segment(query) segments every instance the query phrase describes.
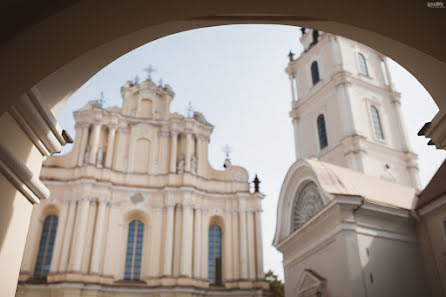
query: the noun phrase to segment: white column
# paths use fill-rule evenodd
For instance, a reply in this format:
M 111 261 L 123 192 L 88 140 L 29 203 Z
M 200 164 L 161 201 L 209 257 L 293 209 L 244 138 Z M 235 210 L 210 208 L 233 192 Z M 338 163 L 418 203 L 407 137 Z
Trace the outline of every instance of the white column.
M 202 228 L 201 223 L 201 211 L 200 207 L 195 209 L 194 226 L 194 261 L 193 276 L 196 280 L 201 278 L 201 259 L 202 255 L 201 246 L 201 232 Z
M 244 279 L 244 280 L 248 279 L 248 262 L 247 243 L 247 239 L 246 216 L 246 212 L 245 210 L 241 210 L 239 214 L 239 224 L 240 230 L 239 234 L 240 250 L 240 261 L 239 261 L 241 266 L 240 271 L 240 279 Z
M 348 136 L 359 135 L 358 130 L 355 123 L 351 101 L 350 91 L 349 90 L 351 83 L 345 80 L 336 86 L 338 101 L 338 106 L 339 108 L 341 121 L 343 129 L 343 135 Z
M 191 277 L 192 251 L 192 242 L 193 244 L 192 231 L 193 226 L 192 221 L 192 206 L 188 204 L 183 204 L 183 215 L 182 234 L 181 263 L 181 267 L 180 272 L 181 276 Z
M 263 257 L 263 245 L 262 234 L 261 215 L 261 211 L 259 210 L 254 214 L 255 216 L 255 231 L 256 249 L 257 279 L 262 281 L 265 277 L 264 278 Z
M 89 158 L 89 163 L 92 164 L 96 164 L 96 153 L 97 155 L 99 137 L 101 129 L 101 125 L 99 124 L 95 124 L 93 125 L 91 147 Z
M 240 271 L 239 252 L 240 251 L 239 242 L 238 237 L 239 239 L 238 219 L 238 215 L 236 211 L 231 212 L 232 224 L 232 236 L 233 240 L 232 249 L 233 271 L 233 279 L 235 280 L 239 279 L 240 275 Z
M 113 155 L 114 151 L 115 137 L 117 129 L 117 127 L 111 127 L 110 129 L 109 127 L 108 139 L 106 155 L 105 166 L 106 168 L 110 168 L 112 167 Z
M 192 136 L 190 132 L 187 132 L 186 135 L 186 144 L 185 163 L 185 170 L 186 172 L 190 172 L 191 168 L 191 156 Z
M 295 117 L 292 121 L 293 121 L 294 133 L 295 144 L 295 148 L 296 160 L 298 160 L 302 159 L 301 138 L 300 124 L 300 120 L 299 117 Z
M 203 143 L 203 136 L 199 135 L 200 136 L 197 136 L 196 148 L 197 166 L 197 176 L 201 176 L 204 175 L 203 169 L 202 168 L 204 159 L 203 154 L 203 147 L 202 149 Z
M 164 276 L 172 276 L 172 265 L 173 247 L 174 225 L 174 205 L 175 204 L 171 203 L 167 205 L 166 224 L 166 230 L 164 248 L 165 253 L 164 256 L 164 265 L 163 272 Z
M 225 215 L 225 220 L 224 222 L 225 226 L 222 239 L 224 244 L 224 254 L 223 254 L 225 266 L 225 272 L 226 274 L 224 279 L 228 281 L 233 279 L 232 266 L 233 257 L 232 244 L 232 238 L 233 238 L 231 230 L 232 228 L 232 220 L 231 211 L 228 209 Z
M 171 131 L 171 142 L 170 161 L 170 173 L 176 173 L 177 151 L 177 147 L 178 133 L 175 131 Z
M 291 88 L 292 97 L 292 101 L 296 101 L 297 99 L 295 90 L 294 83 L 295 78 L 293 76 L 289 76 Z
M 85 240 L 84 239 L 86 231 L 88 215 L 89 205 L 90 201 L 87 199 L 83 199 L 78 202 L 78 209 L 76 217 L 72 246 L 71 253 L 70 252 L 69 270 L 79 272 L 81 267 L 82 257 L 84 244 Z
M 60 259 L 59 264 L 58 272 L 66 272 L 67 268 L 68 257 L 70 249 L 73 230 L 73 226 L 75 215 L 76 205 L 76 201 L 72 200 L 71 199 L 68 203 L 68 213 L 64 229 L 63 230 L 63 234 L 64 236 L 62 245 L 61 250 L 62 251 Z
M 200 224 L 201 230 L 201 279 L 207 281 L 208 277 L 208 233 L 209 229 L 208 220 L 208 210 L 207 210 L 203 208 L 201 210 L 201 226 Z
M 59 215 L 58 220 L 58 225 L 56 231 L 56 238 L 54 243 L 53 252 L 50 268 L 50 272 L 51 274 L 57 272 L 58 270 L 60 258 L 62 251 L 62 246 L 64 238 L 64 234 L 63 229 L 64 229 L 67 222 L 67 216 L 69 208 L 69 204 L 68 200 L 63 202 L 63 206 L 62 213 Z
M 248 256 L 248 276 L 250 280 L 255 280 L 256 278 L 256 252 L 255 237 L 254 216 L 254 212 L 250 211 L 246 214 L 247 220 L 247 229 L 248 245 L 247 243 L 248 249 L 247 248 Z
M 80 142 L 77 160 L 76 159 L 78 167 L 83 165 L 83 161 L 86 148 L 87 148 L 89 131 L 89 127 L 88 126 L 84 126 L 86 127 L 83 127 L 81 131 L 82 131 L 78 137 L 80 138 L 78 138 Z
M 161 230 L 162 212 L 163 210 L 161 206 L 153 207 L 153 217 L 152 226 L 151 231 L 152 229 L 151 247 L 151 251 L 150 272 L 150 276 L 155 278 L 160 276 L 160 262 L 161 240 Z
M 394 113 L 394 117 L 395 127 L 397 127 L 398 128 L 393 130 L 398 132 L 400 133 L 396 133 L 400 144 L 400 149 L 404 151 L 409 151 L 409 147 L 408 143 L 407 132 L 404 124 L 402 120 L 400 105 L 401 105 L 399 98 L 393 98 L 392 102 L 392 106 Z M 381 120 L 381 125 L 382 123 L 384 129 L 383 121 L 383 117 L 382 114 L 380 118 Z
M 104 226 L 106 207 L 106 201 L 98 201 L 98 208 L 94 235 L 92 256 L 90 270 L 91 273 L 96 274 L 100 273 L 100 261 L 103 254 L 103 244 Z

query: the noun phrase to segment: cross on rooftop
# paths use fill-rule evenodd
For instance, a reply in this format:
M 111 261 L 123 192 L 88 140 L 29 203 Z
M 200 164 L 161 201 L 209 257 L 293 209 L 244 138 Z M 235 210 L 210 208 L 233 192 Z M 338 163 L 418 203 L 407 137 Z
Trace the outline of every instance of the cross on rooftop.
M 96 101 L 97 101 L 97 104 L 98 108 L 103 108 L 103 106 L 105 102 L 104 96 L 104 92 L 102 90 L 99 97 Z
M 232 147 L 227 144 L 224 146 L 223 146 L 222 150 L 225 154 L 225 156 L 228 160 L 230 154 L 232 151 Z
M 153 72 L 156 72 L 156 70 L 150 63 L 149 66 L 143 69 L 146 73 L 147 72 L 148 77 L 146 78 L 151 79 L 151 76 Z

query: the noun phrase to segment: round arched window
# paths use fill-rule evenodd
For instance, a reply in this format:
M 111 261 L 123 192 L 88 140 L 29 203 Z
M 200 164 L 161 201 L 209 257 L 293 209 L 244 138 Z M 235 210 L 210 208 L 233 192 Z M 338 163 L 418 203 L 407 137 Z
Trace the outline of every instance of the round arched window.
M 320 193 L 315 183 L 309 181 L 299 192 L 295 199 L 293 207 L 292 220 L 292 231 L 294 231 L 304 224 L 306 222 L 312 218 L 323 206 L 323 201 L 320 195 Z

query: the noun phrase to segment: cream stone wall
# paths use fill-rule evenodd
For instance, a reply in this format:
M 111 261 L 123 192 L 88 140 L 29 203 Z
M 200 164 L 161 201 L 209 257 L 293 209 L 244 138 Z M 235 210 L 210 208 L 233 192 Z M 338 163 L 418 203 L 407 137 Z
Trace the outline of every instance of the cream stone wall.
M 401 117 L 400 104 L 400 94 L 394 90 L 384 56 L 369 47 L 345 38 L 321 32 L 317 43 L 311 46 L 313 30 L 308 30 L 301 38 L 305 51 L 295 60 L 290 62 L 286 70 L 290 78 L 293 97 L 291 115 L 293 123 L 297 159 L 315 157 L 368 174 L 418 188 L 419 184 L 418 169 L 415 156 L 408 143 L 404 124 Z M 320 150 L 316 120 L 320 114 L 324 114 L 328 141 L 327 147 Z M 376 107 L 379 113 L 384 136 L 383 140 L 376 138 L 373 128 L 370 106 Z M 318 64 L 320 81 L 313 86 L 311 75 L 311 65 L 315 60 Z M 364 54 L 367 64 L 368 76 L 360 72 L 358 53 Z
M 306 271 L 313 271 L 323 279 L 313 287 L 325 296 L 430 296 L 428 288 L 420 250 L 415 231 L 415 221 L 410 215 L 410 211 L 392 210 L 387 207 L 362 202 L 360 197 L 339 196 L 327 204 L 313 217 L 301 227 L 284 238 L 275 242 L 276 247 L 282 252 L 284 257 L 285 287 L 285 296 L 317 296 L 307 293 L 304 280 Z M 290 221 L 291 217 L 282 219 Z
M 432 296 L 446 296 L 446 203 L 446 196 L 442 196 L 417 211 L 420 216 L 420 222 L 417 226 L 417 234 L 420 239 L 421 246 L 423 254 L 423 260 L 426 268 L 426 272 L 429 280 L 429 284 L 432 290 Z
M 18 296 L 35 296 L 39 294 L 69 294 L 73 288 L 73 296 L 101 296 L 111 291 L 118 295 L 133 296 L 143 293 L 158 295 L 160 290 L 171 296 L 194 296 L 220 293 L 234 296 L 258 294 L 267 294 L 268 285 L 264 280 L 261 223 L 261 193 L 251 193 L 247 169 L 234 165 L 227 158 L 225 170 L 214 170 L 208 162 L 208 145 L 213 128 L 200 113 L 196 112 L 190 117 L 169 113 L 169 107 L 174 95 L 169 86 L 160 86 L 147 79 L 140 84 L 128 82 L 122 87 L 123 107 L 103 109 L 94 101 L 74 113 L 76 124 L 76 143 L 68 155 L 47 158 L 42 169 L 41 178 L 51 191 L 51 197 L 34 209 L 19 280 Z M 139 219 L 144 225 L 141 273 L 138 282 L 124 280 L 125 262 L 129 222 Z M 43 222 L 48 215 L 55 215 L 59 218 L 49 274 L 44 278 L 36 278 L 34 274 Z M 214 224 L 220 226 L 222 233 L 221 249 L 222 253 L 222 284 L 215 286 L 208 283 L 208 228 Z

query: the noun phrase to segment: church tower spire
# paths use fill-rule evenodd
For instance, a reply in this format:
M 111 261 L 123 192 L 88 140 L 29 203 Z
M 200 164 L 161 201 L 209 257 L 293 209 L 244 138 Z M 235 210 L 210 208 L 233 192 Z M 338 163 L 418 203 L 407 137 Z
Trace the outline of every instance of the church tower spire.
M 364 45 L 342 37 L 310 29 L 302 30 L 301 42 L 304 48 L 303 53 L 295 60 L 290 54 L 290 61 L 286 69 L 291 83 L 292 107 L 290 114 L 294 129 L 296 159 L 315 157 L 327 162 L 346 167 L 366 174 L 419 188 L 418 168 L 416 162 L 417 157 L 410 149 L 400 111 L 400 94 L 394 90 L 385 58 L 382 54 Z

